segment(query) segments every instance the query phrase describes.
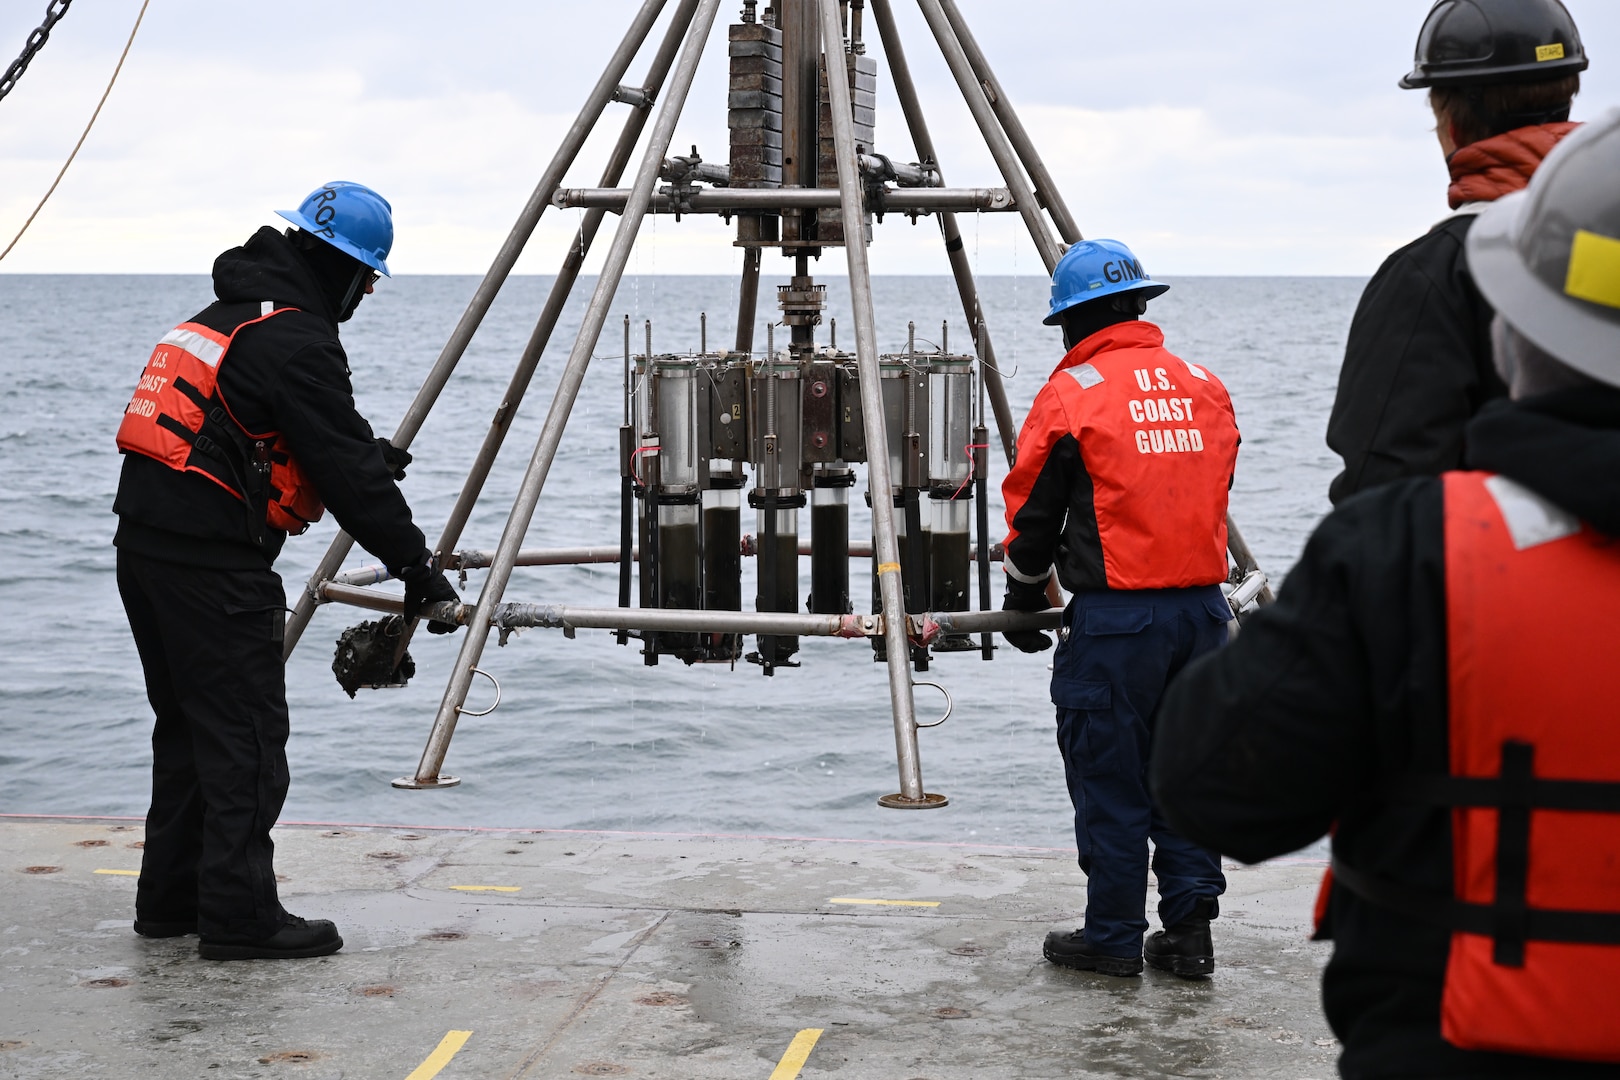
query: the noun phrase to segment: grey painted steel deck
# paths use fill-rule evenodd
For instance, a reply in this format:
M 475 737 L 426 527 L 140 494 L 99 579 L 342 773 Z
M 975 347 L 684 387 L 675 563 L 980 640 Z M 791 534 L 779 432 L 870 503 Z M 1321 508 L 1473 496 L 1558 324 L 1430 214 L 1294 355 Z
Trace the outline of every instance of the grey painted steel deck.
M 11 819 L 0 822 L 0 1077 L 400 1078 L 433 1076 L 425 1062 L 449 1031 L 473 1033 L 438 1075 L 444 1079 L 593 1076 L 786 1079 L 780 1060 L 801 1029 L 823 1030 L 798 1076 L 946 1080 L 995 1077 L 1332 1077 L 1337 1050 L 1319 1010 L 1318 979 L 1327 948 L 1305 940 L 1319 866 L 1305 859 L 1229 870 L 1230 889 L 1216 928 L 1217 974 L 1195 983 L 1150 970 L 1142 979 L 1116 979 L 1053 968 L 1039 956 L 1046 930 L 1074 925 L 1085 885 L 1070 853 L 1026 849 L 788 839 L 651 836 L 632 834 L 285 827 L 276 832 L 284 901 L 296 914 L 335 918 L 348 944 L 339 955 L 316 960 L 209 963 L 196 957 L 196 938 L 147 941 L 130 932 L 135 878 L 95 872 L 138 868 L 139 824 Z M 834 899 L 921 901 L 938 907 L 836 903 Z

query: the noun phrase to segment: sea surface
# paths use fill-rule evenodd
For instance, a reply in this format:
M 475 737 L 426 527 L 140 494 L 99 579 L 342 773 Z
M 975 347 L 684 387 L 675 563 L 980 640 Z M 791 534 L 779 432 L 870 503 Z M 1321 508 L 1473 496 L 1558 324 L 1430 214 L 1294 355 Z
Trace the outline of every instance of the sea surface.
M 949 807 L 924 813 L 881 810 L 875 799 L 898 788 L 885 670 L 864 643 L 804 639 L 797 667 L 764 678 L 756 666 L 643 666 L 636 643 L 620 648 L 608 632 L 529 630 L 483 656 L 505 695 L 492 715 L 462 719 L 445 767 L 464 784 L 432 793 L 392 789 L 390 779 L 414 772 L 460 638 L 416 637 L 417 675 L 408 688 L 346 696 L 329 672 L 335 637 L 369 613 L 330 604 L 319 611 L 288 667 L 292 786 L 282 820 L 900 839 L 1073 848 L 1072 823 L 1046 690 L 1048 654 L 1029 657 L 1004 646 L 990 664 L 973 654 L 939 656 L 927 678 L 944 683 L 956 701 L 948 723 L 920 734 L 925 788 L 950 796 Z M 0 813 L 142 815 L 149 796 L 151 715 L 115 585 L 112 505 L 120 461 L 112 440 L 123 407 L 156 339 L 212 298 L 205 276 L 0 276 Z M 1322 443 L 1346 331 L 1363 281 L 1337 278 L 1181 278 L 1150 310 L 1174 351 L 1216 372 L 1230 388 L 1244 437 L 1231 507 L 1263 567 L 1282 577 L 1322 514 L 1337 460 Z M 655 351 L 695 350 L 704 311 L 711 349 L 733 340 L 737 283 L 728 277 L 627 277 L 617 298 L 524 546 L 615 545 L 617 538 L 617 454 L 624 316 L 632 318 L 636 352 L 651 318 Z M 541 276 L 510 281 L 417 440 L 404 490 L 430 542 L 438 535 L 552 282 Z M 381 435 L 392 431 L 473 294 L 478 278 L 419 276 L 385 281 L 343 330 L 359 406 Z M 1018 419 L 1063 351 L 1056 331 L 1043 326 L 1045 279 L 1007 276 L 982 281 L 987 317 Z M 495 548 L 589 294 L 580 288 L 559 325 L 461 547 Z M 881 277 L 873 283 L 882 349 L 903 349 L 911 321 L 921 342 L 970 341 L 949 277 Z M 616 567 L 518 569 L 506 599 L 597 605 L 616 603 Z M 276 568 L 295 595 L 336 531 L 330 518 L 289 543 Z M 855 345 L 846 284 L 827 282 L 839 346 Z M 943 711 L 939 694 L 918 690 L 919 718 Z M 469 709 L 492 701 L 489 683 L 475 679 Z M 856 497 L 852 534 L 869 529 Z M 372 561 L 357 549 L 348 566 Z

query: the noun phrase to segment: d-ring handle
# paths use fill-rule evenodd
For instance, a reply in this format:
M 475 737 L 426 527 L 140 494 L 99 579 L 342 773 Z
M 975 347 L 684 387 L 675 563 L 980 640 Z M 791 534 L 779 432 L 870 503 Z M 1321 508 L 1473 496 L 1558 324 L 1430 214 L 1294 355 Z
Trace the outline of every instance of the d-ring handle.
M 458 705 L 455 710 L 458 714 L 470 717 L 478 717 L 487 716 L 498 708 L 501 701 L 501 688 L 499 683 L 493 675 L 481 669 L 474 667 L 471 672 L 476 675 L 481 675 L 488 679 L 494 685 L 496 696 L 494 703 L 485 710 L 475 712 L 466 710 Z
M 929 723 L 916 723 L 915 726 L 920 729 L 936 727 L 941 725 L 949 719 L 954 707 L 954 699 L 948 690 L 940 684 L 927 681 L 914 681 L 912 687 L 930 687 L 939 691 L 946 698 L 946 712 L 939 720 Z

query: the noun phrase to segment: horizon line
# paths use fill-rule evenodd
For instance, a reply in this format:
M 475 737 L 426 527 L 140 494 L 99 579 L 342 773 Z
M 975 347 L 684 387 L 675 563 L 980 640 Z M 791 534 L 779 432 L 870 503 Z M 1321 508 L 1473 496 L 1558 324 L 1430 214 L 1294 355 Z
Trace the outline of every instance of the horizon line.
M 0 277 L 211 277 L 211 271 L 17 271 L 0 269 Z M 1269 280 L 1302 278 L 1367 280 L 1371 275 L 1348 273 L 1302 273 L 1288 274 L 1246 274 L 1180 273 L 1161 274 L 1160 280 L 1197 278 L 1231 280 Z M 735 279 L 736 273 L 677 273 L 623 274 L 623 279 L 646 278 L 712 278 Z M 389 280 L 419 277 L 483 278 L 485 274 L 468 272 L 402 272 L 390 276 Z M 947 273 L 873 272 L 871 278 L 935 278 L 952 281 L 954 275 Z M 1049 280 L 1049 274 L 980 273 L 975 276 L 976 280 L 1007 278 Z M 558 275 L 551 273 L 513 273 L 508 278 L 530 278 L 555 279 Z M 828 275 L 827 280 L 847 280 L 847 274 Z M 594 278 L 601 275 L 580 273 L 579 279 Z

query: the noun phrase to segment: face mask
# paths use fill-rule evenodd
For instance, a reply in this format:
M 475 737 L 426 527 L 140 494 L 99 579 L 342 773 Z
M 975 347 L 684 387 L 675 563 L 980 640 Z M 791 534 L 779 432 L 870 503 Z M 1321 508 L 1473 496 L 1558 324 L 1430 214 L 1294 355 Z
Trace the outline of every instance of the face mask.
M 356 275 L 345 294 L 338 317 L 339 324 L 349 320 L 366 294 L 365 289 L 378 277 L 368 268 L 362 268 Z

